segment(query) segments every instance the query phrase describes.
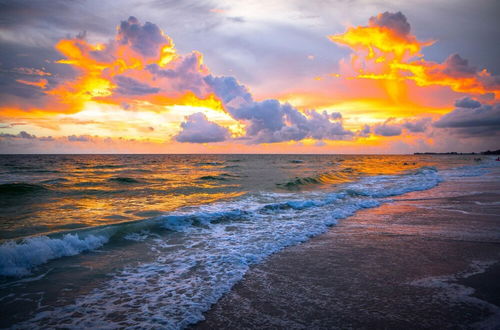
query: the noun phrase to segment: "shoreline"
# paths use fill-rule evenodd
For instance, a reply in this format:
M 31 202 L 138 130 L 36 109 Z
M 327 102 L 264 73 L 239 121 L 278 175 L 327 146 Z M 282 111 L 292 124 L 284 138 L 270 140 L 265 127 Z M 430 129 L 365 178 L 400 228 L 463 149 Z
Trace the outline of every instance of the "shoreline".
M 358 328 L 449 328 L 453 327 L 491 329 L 500 327 L 500 308 L 497 300 L 499 289 L 496 283 L 500 269 L 500 194 L 498 183 L 487 178 L 491 174 L 481 177 L 447 181 L 430 190 L 408 193 L 394 198 L 392 202 L 373 209 L 362 210 L 331 228 L 327 233 L 317 236 L 302 244 L 290 247 L 267 258 L 263 263 L 255 265 L 247 272 L 243 280 L 238 283 L 204 314 L 205 320 L 193 325 L 191 329 L 237 328 L 242 329 L 267 328 L 289 329 Z

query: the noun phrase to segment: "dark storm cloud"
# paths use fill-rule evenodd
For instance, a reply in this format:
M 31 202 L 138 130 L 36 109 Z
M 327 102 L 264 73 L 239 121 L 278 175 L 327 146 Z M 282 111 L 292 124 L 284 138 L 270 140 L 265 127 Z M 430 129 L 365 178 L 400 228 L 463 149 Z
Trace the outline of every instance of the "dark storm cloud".
M 158 88 L 152 87 L 142 83 L 132 78 L 124 76 L 115 76 L 114 79 L 118 86 L 114 91 L 118 93 L 124 95 L 137 95 L 156 94 L 161 90 Z
M 229 137 L 229 133 L 227 129 L 215 123 L 209 121 L 203 113 L 195 113 L 185 118 L 186 122 L 181 123 L 181 130 L 178 135 L 175 136 L 175 140 L 179 142 L 198 143 L 205 143 L 220 142 L 224 141 Z

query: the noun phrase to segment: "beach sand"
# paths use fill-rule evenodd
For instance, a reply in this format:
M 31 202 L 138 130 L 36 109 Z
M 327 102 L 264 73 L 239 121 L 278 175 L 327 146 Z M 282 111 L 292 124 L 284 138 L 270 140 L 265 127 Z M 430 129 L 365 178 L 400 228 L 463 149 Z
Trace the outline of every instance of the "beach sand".
M 370 329 L 387 328 L 430 329 L 469 328 L 500 329 L 500 188 L 494 172 L 487 176 L 444 182 L 432 190 L 410 193 L 396 198 L 391 202 L 374 209 L 366 209 L 332 227 L 328 232 L 300 245 L 290 247 L 270 257 L 263 263 L 254 266 L 237 285 L 205 314 L 206 320 L 191 327 L 197 329 L 242 329 L 246 328 L 301 329 L 361 328 Z

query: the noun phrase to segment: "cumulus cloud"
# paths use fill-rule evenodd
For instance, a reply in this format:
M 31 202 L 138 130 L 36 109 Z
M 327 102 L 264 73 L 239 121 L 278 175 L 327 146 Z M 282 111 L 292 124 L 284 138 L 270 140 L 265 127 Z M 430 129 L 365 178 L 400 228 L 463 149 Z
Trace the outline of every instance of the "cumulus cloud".
M 377 15 L 369 19 L 369 26 L 375 26 L 388 28 L 394 31 L 403 36 L 409 35 L 411 27 L 406 18 L 401 12 L 392 13 L 388 12 L 384 12 Z
M 287 141 L 298 141 L 306 138 L 321 139 L 345 139 L 354 134 L 351 131 L 345 130 L 341 121 L 331 121 L 332 118 L 340 118 L 337 113 L 330 115 L 326 112 L 320 113 L 314 110 L 307 111 L 305 114 L 299 111 L 288 103 L 282 104 L 277 100 L 269 99 L 259 102 L 249 102 L 235 108 L 229 107 L 229 111 L 234 119 L 245 121 L 247 125 L 246 137 L 249 138 L 251 143 L 271 143 Z
M 181 130 L 179 134 L 175 136 L 175 140 L 179 142 L 200 143 L 221 142 L 225 140 L 230 136 L 229 132 L 226 128 L 208 120 L 205 114 L 198 112 L 186 117 L 186 120 L 181 125 Z
M 144 56 L 153 57 L 158 55 L 161 48 L 165 46 L 172 46 L 171 40 L 161 32 L 161 30 L 154 24 L 147 22 L 142 25 L 137 18 L 130 16 L 127 21 L 122 21 L 118 30 L 118 41 L 122 44 L 128 44 L 130 47 Z
M 253 100 L 252 96 L 246 87 L 238 83 L 238 81 L 233 77 L 219 76 L 219 77 L 211 75 L 204 76 L 204 82 L 209 85 L 216 94 L 225 104 L 229 104 L 233 101 L 238 99 L 242 102 L 252 102 Z

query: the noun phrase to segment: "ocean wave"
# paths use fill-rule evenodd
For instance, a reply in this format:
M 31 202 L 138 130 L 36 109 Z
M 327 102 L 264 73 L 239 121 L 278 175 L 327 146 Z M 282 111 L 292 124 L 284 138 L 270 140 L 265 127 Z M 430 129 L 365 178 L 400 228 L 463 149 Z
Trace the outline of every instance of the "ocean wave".
M 19 182 L 21 183 L 10 183 L 0 184 L 0 196 L 4 196 L 4 197 L 24 195 L 32 194 L 36 193 L 45 192 L 50 190 L 41 184 L 37 184 L 27 183 Z
M 40 182 L 40 183 L 45 184 L 57 184 L 67 182 L 69 182 L 69 180 L 65 178 L 57 178 L 53 179 L 48 179 Z
M 351 174 L 355 170 L 348 168 L 340 171 L 323 173 L 314 176 L 300 177 L 296 177 L 284 183 L 280 183 L 276 184 L 278 187 L 283 188 L 290 190 L 298 190 L 302 187 L 314 185 L 327 184 L 335 184 L 348 182 L 356 178 Z
M 352 199 L 327 210 L 313 208 L 294 217 L 259 216 L 251 212 L 248 216 L 239 212 L 225 211 L 227 204 L 209 205 L 204 208 L 206 214 L 198 217 L 212 223 L 216 219 L 245 220 L 241 226 L 225 223 L 213 227 L 203 228 L 208 225 L 193 226 L 186 222 L 186 217 L 169 217 L 168 225 L 181 226 L 184 238 L 190 237 L 189 241 L 181 240 L 183 246 L 178 248 L 179 240 L 153 239 L 150 246 L 159 252 L 156 259 L 123 269 L 114 273 L 110 280 L 88 294 L 78 297 L 75 302 L 68 306 L 58 307 L 49 314 L 41 312 L 32 319 L 23 324 L 17 324 L 22 328 L 51 323 L 71 328 L 92 327 L 117 328 L 121 324 L 108 317 L 110 312 L 120 316 L 120 321 L 138 328 L 152 328 L 181 329 L 202 319 L 205 311 L 242 278 L 252 264 L 258 263 L 271 254 L 279 251 L 286 247 L 306 241 L 311 237 L 323 233 L 339 219 L 347 217 L 360 209 L 380 205 L 377 201 L 366 199 Z M 141 242 L 149 237 L 148 231 L 126 236 L 131 242 Z M 252 209 L 252 201 L 240 201 L 239 209 Z M 76 317 L 74 311 L 85 310 Z M 130 309 L 130 305 L 142 307 L 139 309 Z M 122 298 L 125 293 L 128 299 Z
M 215 161 L 211 162 L 199 162 L 194 165 L 196 166 L 219 166 L 224 165 L 224 162 L 220 162 Z
M 159 218 L 162 227 L 174 231 L 183 231 L 192 226 L 204 226 L 214 223 L 219 223 L 225 221 L 229 221 L 240 220 L 251 215 L 251 213 L 240 209 L 235 209 L 228 211 L 204 212 L 199 212 L 188 214 L 166 215 Z
M 197 179 L 202 180 L 208 180 L 221 181 L 225 181 L 229 180 L 233 178 L 238 178 L 239 176 L 233 174 L 225 173 L 220 173 L 222 174 L 214 175 L 210 175 L 202 176 Z
M 86 167 L 84 167 L 82 168 L 89 169 L 114 169 L 123 168 L 127 167 L 127 165 L 109 164 L 107 165 L 98 165 Z
M 66 256 L 73 256 L 85 251 L 92 250 L 100 247 L 108 241 L 109 237 L 102 235 L 97 236 L 91 235 L 81 238 L 75 234 L 67 234 L 60 238 L 50 238 L 46 236 L 35 237 L 26 239 L 20 243 L 10 241 L 0 245 L 0 275 L 7 276 L 22 276 L 30 274 L 31 269 L 50 260 Z
M 430 189 L 436 186 L 443 181 L 436 168 L 432 167 L 423 167 L 411 172 L 396 176 L 385 175 L 379 176 L 365 177 L 354 183 L 349 184 L 347 189 L 349 190 L 351 194 L 356 194 L 362 196 L 366 196 L 376 198 L 382 198 L 399 195 L 410 192 Z
M 238 168 L 241 166 L 239 165 L 228 165 L 224 166 L 224 169 Z
M 362 208 L 375 207 L 386 201 L 384 198 L 409 192 L 429 189 L 443 181 L 435 168 L 422 168 L 402 175 L 364 177 L 357 182 L 345 184 L 330 192 L 283 193 L 265 193 L 247 196 L 236 200 L 192 207 L 147 219 L 88 229 L 79 229 L 70 233 L 28 238 L 20 242 L 10 241 L 0 245 L 0 274 L 6 276 L 20 276 L 28 274 L 32 268 L 56 258 L 73 255 L 98 248 L 114 237 L 122 238 L 133 233 L 144 231 L 170 230 L 176 232 L 189 232 L 203 226 L 210 230 L 210 225 L 225 222 L 243 222 L 271 216 L 272 219 L 281 217 L 300 216 L 300 212 L 315 212 L 326 219 L 322 226 L 334 225 L 338 219 L 345 218 Z M 326 215 L 324 206 L 333 213 Z
M 141 182 L 133 178 L 129 177 L 114 177 L 109 179 L 108 180 L 108 181 L 123 184 L 136 184 Z

